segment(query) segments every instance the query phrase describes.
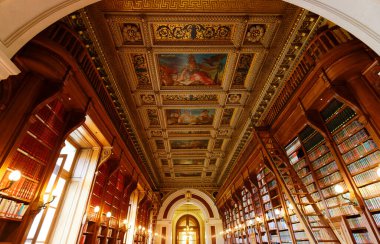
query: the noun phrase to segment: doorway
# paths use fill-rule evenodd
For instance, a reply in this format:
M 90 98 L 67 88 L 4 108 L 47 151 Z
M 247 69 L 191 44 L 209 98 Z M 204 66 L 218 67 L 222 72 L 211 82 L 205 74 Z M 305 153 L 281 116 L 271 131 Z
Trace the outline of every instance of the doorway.
M 176 228 L 176 244 L 200 244 L 200 226 L 198 220 L 193 216 L 188 214 L 183 216 L 177 221 Z

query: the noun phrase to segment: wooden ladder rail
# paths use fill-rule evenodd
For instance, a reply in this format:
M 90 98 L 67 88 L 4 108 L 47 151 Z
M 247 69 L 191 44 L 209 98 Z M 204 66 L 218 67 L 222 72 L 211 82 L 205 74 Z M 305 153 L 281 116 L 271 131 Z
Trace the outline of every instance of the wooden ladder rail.
M 268 160 L 267 161 L 273 172 L 280 181 L 280 183 L 288 199 L 293 206 L 293 210 L 304 227 L 306 233 L 312 243 L 318 243 L 327 241 L 327 240 L 318 240 L 313 231 L 313 229 L 320 229 L 322 228 L 330 230 L 328 235 L 331 235 L 333 240 L 328 240 L 330 242 L 334 242 L 341 243 L 326 219 L 314 201 L 296 172 L 294 170 L 285 154 L 273 137 L 271 135 L 269 131 L 262 128 L 256 128 L 255 134 L 263 150 L 262 151 L 264 155 Z M 313 226 L 310 222 L 313 216 L 318 218 L 318 222 L 323 225 Z M 315 213 L 316 214 L 305 213 L 305 206 L 311 205 Z M 307 200 L 307 203 L 301 201 L 305 196 Z

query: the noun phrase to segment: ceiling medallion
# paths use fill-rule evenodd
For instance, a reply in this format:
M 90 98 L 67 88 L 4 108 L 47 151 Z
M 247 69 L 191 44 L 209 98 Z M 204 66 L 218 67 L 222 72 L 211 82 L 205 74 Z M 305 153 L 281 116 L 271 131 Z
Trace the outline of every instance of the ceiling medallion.
M 251 43 L 257 43 L 261 41 L 264 35 L 266 30 L 265 25 L 259 24 L 253 24 L 255 25 L 250 25 L 246 34 L 246 41 L 250 42 Z
M 138 25 L 133 23 L 126 23 L 121 27 L 121 31 L 124 43 L 123 41 L 124 46 L 125 45 L 136 44 L 142 44 L 142 37 L 140 29 Z

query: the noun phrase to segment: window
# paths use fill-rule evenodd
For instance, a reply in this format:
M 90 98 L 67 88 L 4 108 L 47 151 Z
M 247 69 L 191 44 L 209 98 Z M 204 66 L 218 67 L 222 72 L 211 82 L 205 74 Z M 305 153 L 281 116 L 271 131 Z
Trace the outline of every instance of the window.
M 61 199 L 63 199 L 62 193 L 64 193 L 68 181 L 70 180 L 71 176 L 72 167 L 77 150 L 78 149 L 66 140 L 65 145 L 62 149 L 58 158 L 53 172 L 49 180 L 43 196 L 44 203 L 49 203 L 43 206 L 40 211 L 35 218 L 29 232 L 25 243 L 29 244 L 37 244 L 46 243 L 49 237 L 51 227 L 54 223 L 53 222 L 58 209 L 60 205 Z

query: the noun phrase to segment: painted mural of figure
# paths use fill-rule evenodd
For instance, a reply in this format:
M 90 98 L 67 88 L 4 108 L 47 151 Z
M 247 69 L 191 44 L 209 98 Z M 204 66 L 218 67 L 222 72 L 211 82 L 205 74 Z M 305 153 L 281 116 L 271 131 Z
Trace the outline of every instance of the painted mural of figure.
M 179 116 L 178 121 L 178 123 L 181 124 L 194 124 L 194 123 L 196 119 L 196 117 L 189 112 L 191 111 L 186 110 Z
M 188 64 L 182 71 L 177 80 L 177 82 L 178 82 L 185 85 L 198 84 L 211 85 L 215 84 L 213 79 L 210 78 L 208 73 L 205 72 L 200 70 L 199 66 L 196 62 L 194 55 L 189 55 L 188 60 Z
M 208 110 L 206 109 L 201 112 L 201 113 L 197 118 L 197 124 L 208 124 L 212 123 L 213 119 L 212 115 L 211 117 Z

